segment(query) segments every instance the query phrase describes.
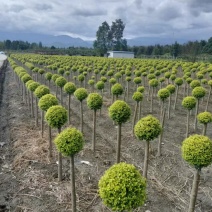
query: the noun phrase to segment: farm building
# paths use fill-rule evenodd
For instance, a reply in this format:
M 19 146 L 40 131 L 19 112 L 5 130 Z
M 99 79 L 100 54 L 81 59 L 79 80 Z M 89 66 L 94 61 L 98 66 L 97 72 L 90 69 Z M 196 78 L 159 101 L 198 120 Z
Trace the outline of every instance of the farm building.
M 107 53 L 107 57 L 110 58 L 134 58 L 134 52 L 122 51 L 108 51 Z

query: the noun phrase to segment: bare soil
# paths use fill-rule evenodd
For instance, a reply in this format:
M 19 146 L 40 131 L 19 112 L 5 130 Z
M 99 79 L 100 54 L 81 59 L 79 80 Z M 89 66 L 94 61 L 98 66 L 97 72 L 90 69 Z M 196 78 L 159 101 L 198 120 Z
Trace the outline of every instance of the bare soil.
M 44 138 L 41 137 L 40 127 L 35 127 L 35 121 L 31 114 L 26 100 L 23 100 L 20 87 L 15 79 L 13 71 L 9 65 L 8 67 L 0 71 L 0 212 L 12 211 L 19 212 L 33 211 L 36 212 L 60 212 L 71 211 L 71 184 L 69 178 L 70 162 L 69 158 L 63 158 L 63 180 L 60 184 L 57 179 L 57 152 L 54 147 L 53 159 L 48 159 L 48 129 L 46 124 L 45 127 Z M 183 98 L 183 89 L 180 89 L 176 110 L 172 109 L 170 120 L 166 117 L 163 137 L 162 156 L 157 158 L 157 145 L 158 139 L 154 140 L 151 145 L 151 153 L 148 174 L 147 200 L 144 206 L 135 210 L 141 212 L 186 212 L 188 208 L 189 198 L 193 177 L 193 173 L 194 169 L 184 162 L 181 156 L 181 144 L 185 137 L 186 121 L 186 112 L 181 106 L 181 102 Z M 116 153 L 116 134 L 117 129 L 108 116 L 108 107 L 111 102 L 109 95 L 105 90 L 104 97 L 104 106 L 100 115 L 98 112 L 97 123 L 97 145 L 95 154 L 91 151 L 92 127 L 92 112 L 87 107 L 85 102 L 83 103 L 84 115 L 84 127 L 85 147 L 75 158 L 77 199 L 77 209 L 81 212 L 92 211 L 97 212 L 110 211 L 110 209 L 104 206 L 98 195 L 98 182 L 105 170 L 115 163 Z M 134 164 L 142 173 L 144 154 L 144 143 L 137 140 L 132 133 L 132 119 L 122 126 L 122 138 L 121 161 Z M 208 212 L 212 211 L 212 168 L 211 166 L 202 170 L 201 175 L 201 179 L 196 207 L 196 212 Z M 80 123 L 79 102 L 72 96 L 71 103 L 71 122 L 73 127 L 80 128 Z M 142 117 L 146 116 L 149 112 L 150 103 L 145 96 L 142 105 Z M 157 97 L 155 97 L 153 109 L 153 115 L 159 118 L 160 108 Z M 195 133 L 202 134 L 202 126 L 198 124 L 197 132 L 192 131 L 194 115 L 192 115 L 190 125 L 190 134 Z M 210 124 L 208 127 L 207 135 L 212 139 L 212 128 Z M 201 104 L 200 111 L 204 111 L 204 107 L 206 102 L 206 97 Z M 134 101 L 128 100 L 132 110 L 134 110 Z M 51 93 L 55 93 L 55 88 L 52 83 L 51 88 Z M 209 110 L 212 113 L 212 104 L 210 101 Z M 57 130 L 53 130 L 53 137 L 57 135 Z M 64 93 L 64 100 L 68 99 Z M 89 162 L 89 164 L 84 163 L 83 161 Z M 63 106 L 67 106 L 66 102 Z

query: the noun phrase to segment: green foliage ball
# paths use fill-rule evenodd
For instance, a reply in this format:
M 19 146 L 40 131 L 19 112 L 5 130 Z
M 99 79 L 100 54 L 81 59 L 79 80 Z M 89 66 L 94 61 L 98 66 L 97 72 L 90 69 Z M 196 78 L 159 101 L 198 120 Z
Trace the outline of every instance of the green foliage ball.
M 205 96 L 206 92 L 205 88 L 204 88 L 200 86 L 199 87 L 195 87 L 192 91 L 192 96 L 193 96 L 198 99 L 199 99 Z
M 129 211 L 143 205 L 146 199 L 146 182 L 145 178 L 141 176 L 141 175 L 134 165 L 123 163 L 118 163 L 109 168 L 100 179 L 98 184 L 99 188 L 99 194 L 103 201 L 103 203 L 114 211 Z
M 33 82 L 29 84 L 27 88 L 31 91 L 34 92 L 39 85 L 40 87 L 40 83 L 36 82 Z
M 195 108 L 196 104 L 196 100 L 195 97 L 191 96 L 188 96 L 184 98 L 182 102 L 182 106 L 186 109 L 189 110 L 193 110 L 191 109 Z
M 60 76 L 59 74 L 53 74 L 52 77 L 53 82 L 55 82 L 57 78 L 61 77 Z
M 109 81 L 109 83 L 113 85 L 117 82 L 115 78 L 111 78 Z
M 34 80 L 30 80 L 26 82 L 25 85 L 28 89 L 29 84 L 35 82 Z
M 67 122 L 68 116 L 67 111 L 63 106 L 59 105 L 55 105 L 55 106 L 50 107 L 47 111 L 45 115 L 45 118 L 47 122 L 50 127 L 59 129 L 60 128 Z
M 137 89 L 137 91 L 143 93 L 145 89 L 144 86 L 139 86 Z
M 169 79 L 171 75 L 171 73 L 169 72 L 165 72 L 164 75 L 165 78 Z
M 149 85 L 153 87 L 157 87 L 159 83 L 157 79 L 152 79 L 149 81 Z
M 82 74 L 78 75 L 78 80 L 79 82 L 83 82 L 85 78 L 86 77 Z
M 190 86 L 193 90 L 196 86 L 197 87 L 201 86 L 201 84 L 199 80 L 193 80 L 190 82 Z
M 63 77 L 61 76 L 57 78 L 55 82 L 58 87 L 62 88 L 67 82 L 67 80 Z
M 71 82 L 67 82 L 64 86 L 64 88 L 63 88 L 66 93 L 70 95 L 74 93 L 76 89 L 76 88 L 75 84 Z
M 107 78 L 103 76 L 100 78 L 101 81 L 105 83 L 106 81 L 107 83 Z
M 32 80 L 32 78 L 29 74 L 25 74 L 21 77 L 21 81 L 25 84 L 27 81 Z
M 179 78 L 174 79 L 176 80 L 174 81 L 177 86 L 181 86 L 183 83 L 183 79 L 178 77 Z
M 102 81 L 98 81 L 95 86 L 96 88 L 96 89 L 100 90 L 104 89 L 104 82 Z
M 209 80 L 208 83 L 209 86 L 212 87 L 212 80 Z
M 173 94 L 174 93 L 176 88 L 175 87 L 174 85 L 170 84 L 165 87 L 169 90 L 170 94 Z
M 122 94 L 124 90 L 122 85 L 118 83 L 115 84 L 111 87 L 111 91 L 113 95 L 117 96 Z
M 87 98 L 88 94 L 87 90 L 84 88 L 79 88 L 74 92 L 74 96 L 80 101 L 82 101 Z
M 134 93 L 132 97 L 133 100 L 137 102 L 138 102 L 142 101 L 143 97 L 143 94 L 141 92 L 138 91 L 134 92 Z
M 159 90 L 157 95 L 158 95 L 159 98 L 163 101 L 169 97 L 170 96 L 170 92 L 169 91 L 167 88 L 163 88 Z
M 124 123 L 129 119 L 131 114 L 131 110 L 129 106 L 126 102 L 119 100 L 115 101 L 109 108 L 109 116 L 111 119 L 119 124 Z
M 52 79 L 53 74 L 51 72 L 47 72 L 45 75 L 45 79 L 49 81 Z
M 81 132 L 75 128 L 67 128 L 58 134 L 54 140 L 54 142 L 58 151 L 64 156 L 70 156 L 74 155 L 83 149 L 84 144 L 84 140 L 83 136 Z
M 211 122 L 212 122 L 212 114 L 210 112 L 204 111 L 206 112 L 202 112 L 198 114 L 197 118 L 199 122 L 203 124 L 207 124 Z
M 50 89 L 46 86 L 45 85 L 41 85 L 39 86 L 35 89 L 34 94 L 36 97 L 40 99 L 41 97 L 45 95 L 50 93 Z
M 57 105 L 58 105 L 58 99 L 56 98 L 57 97 L 51 94 L 47 94 L 43 96 L 39 99 L 38 105 L 41 110 L 46 111 L 52 106 Z
M 63 68 L 59 68 L 58 70 L 58 74 L 63 75 L 65 71 Z
M 103 99 L 101 95 L 97 93 L 90 93 L 88 96 L 87 101 L 87 105 L 90 109 L 95 110 L 101 109 L 103 103 Z
M 131 81 L 131 77 L 129 76 L 128 76 L 124 79 L 128 82 L 130 82 Z
M 38 73 L 42 75 L 43 74 L 45 73 L 45 70 L 41 69 L 40 70 L 39 68 Z
M 92 79 L 91 78 L 88 82 L 89 85 L 94 85 L 95 83 L 96 82 Z
M 194 166 L 197 169 L 201 169 L 202 167 L 206 167 L 212 163 L 212 142 L 207 136 L 199 135 L 195 134 L 185 139 L 183 142 L 181 150 L 182 150 L 182 155 L 183 159 L 189 163 L 189 164 Z
M 136 84 L 140 84 L 142 82 L 141 77 L 135 77 L 133 80 L 134 83 Z
M 134 128 L 134 132 L 137 138 L 140 140 L 150 141 L 158 137 L 160 134 L 162 130 L 162 128 L 158 119 L 151 115 L 149 115 L 139 120 L 136 124 Z

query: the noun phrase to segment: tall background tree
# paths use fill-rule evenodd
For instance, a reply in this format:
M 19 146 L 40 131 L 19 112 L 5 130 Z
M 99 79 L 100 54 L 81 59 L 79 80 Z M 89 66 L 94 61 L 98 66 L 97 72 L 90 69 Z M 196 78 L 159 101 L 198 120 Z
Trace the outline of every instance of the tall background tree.
M 96 40 L 95 40 L 93 45 L 94 49 L 98 52 L 99 55 L 103 56 L 109 50 L 127 50 L 127 40 L 125 39 L 123 39 L 123 32 L 125 28 L 125 25 L 121 19 L 117 19 L 112 23 L 111 27 L 105 20 L 102 24 L 98 29 L 96 33 Z

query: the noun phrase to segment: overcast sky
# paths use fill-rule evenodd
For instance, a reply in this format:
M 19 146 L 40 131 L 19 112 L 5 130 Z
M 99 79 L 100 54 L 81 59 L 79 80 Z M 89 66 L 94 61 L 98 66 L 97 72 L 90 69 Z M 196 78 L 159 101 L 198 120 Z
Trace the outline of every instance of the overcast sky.
M 185 38 L 190 40 L 201 39 L 208 40 L 212 35 L 212 0 L 45 0 L 41 1 L 37 0 L 0 0 L 0 31 L 13 31 L 32 32 L 55 35 L 64 34 L 88 40 L 94 40 L 99 26 L 105 21 L 110 25 L 114 21 L 120 18 L 126 25 L 124 32 L 124 38 L 147 37 L 173 37 L 174 41 L 180 38 Z

